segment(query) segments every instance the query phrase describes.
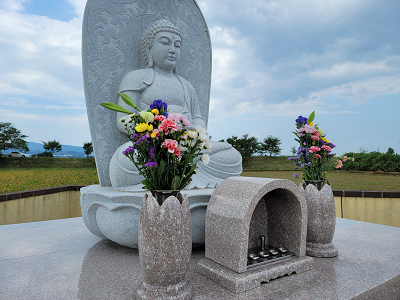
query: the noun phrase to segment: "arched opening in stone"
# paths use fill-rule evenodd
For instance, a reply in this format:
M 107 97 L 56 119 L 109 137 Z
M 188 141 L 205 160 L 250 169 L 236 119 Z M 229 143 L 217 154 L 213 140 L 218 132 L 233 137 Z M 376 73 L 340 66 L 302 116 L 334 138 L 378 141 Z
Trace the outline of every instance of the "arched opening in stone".
M 276 249 L 282 247 L 288 250 L 289 252 L 299 256 L 300 254 L 301 230 L 301 223 L 302 219 L 300 202 L 295 194 L 289 190 L 280 188 L 269 192 L 261 198 L 254 209 L 250 223 L 249 231 L 248 254 L 254 253 L 257 254 L 262 250 L 261 240 L 261 236 L 265 237 L 266 252 L 272 247 Z

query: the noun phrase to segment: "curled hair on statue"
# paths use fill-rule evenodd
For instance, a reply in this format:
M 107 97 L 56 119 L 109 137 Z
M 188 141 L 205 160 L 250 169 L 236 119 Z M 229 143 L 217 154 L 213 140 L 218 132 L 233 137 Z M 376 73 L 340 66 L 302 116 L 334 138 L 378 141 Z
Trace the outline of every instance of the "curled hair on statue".
M 150 27 L 145 33 L 142 39 L 141 44 L 141 54 L 146 68 L 152 68 L 154 65 L 153 60 L 150 53 L 150 50 L 153 45 L 156 34 L 160 32 L 170 32 L 178 35 L 182 40 L 182 36 L 180 30 L 173 24 L 167 20 L 163 19 L 153 23 Z M 176 73 L 176 67 L 173 71 Z
M 144 50 L 146 51 L 147 59 L 147 68 L 153 68 L 154 64 L 152 56 L 149 49 Z

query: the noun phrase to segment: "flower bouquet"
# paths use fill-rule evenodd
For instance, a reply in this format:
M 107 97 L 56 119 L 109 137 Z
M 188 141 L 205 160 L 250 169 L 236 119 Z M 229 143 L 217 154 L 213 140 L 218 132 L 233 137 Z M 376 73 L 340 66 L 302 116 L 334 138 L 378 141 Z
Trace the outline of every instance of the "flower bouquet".
M 154 100 L 149 109 L 145 111 L 141 111 L 127 94 L 119 93 L 124 102 L 139 112 L 135 114 L 114 103 L 107 102 L 100 105 L 112 110 L 129 114 L 126 118 L 121 119 L 132 142 L 132 145 L 122 152 L 126 156 L 134 163 L 140 174 L 144 176 L 143 185 L 143 189 L 154 191 L 155 190 L 181 190 L 189 184 L 192 176 L 196 173 L 196 164 L 201 159 L 206 165 L 210 160 L 209 155 L 201 153 L 205 149 L 211 149 L 211 143 L 207 134 L 207 130 L 199 126 L 192 127 L 187 117 L 179 113 L 168 113 L 168 107 L 167 103 L 160 100 Z
M 323 130 L 319 129 L 318 126 L 313 124 L 313 121 L 315 117 L 315 112 L 313 111 L 308 118 L 300 116 L 296 119 L 296 123 L 297 131 L 293 132 L 296 136 L 295 140 L 299 142 L 300 146 L 295 157 L 289 157 L 289 160 L 295 160 L 294 165 L 298 165 L 302 168 L 304 181 L 312 181 L 327 180 L 326 177 L 328 170 L 341 168 L 343 164 L 347 159 L 352 159 L 346 157 L 335 159 L 332 150 L 335 146 L 326 137 L 326 135 Z M 295 172 L 294 177 L 299 177 Z

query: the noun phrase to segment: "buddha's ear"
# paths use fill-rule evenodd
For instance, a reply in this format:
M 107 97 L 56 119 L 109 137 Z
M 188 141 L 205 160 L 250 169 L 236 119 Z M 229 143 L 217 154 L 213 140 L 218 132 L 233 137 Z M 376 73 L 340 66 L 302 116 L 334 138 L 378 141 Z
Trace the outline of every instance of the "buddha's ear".
M 150 49 L 146 49 L 147 59 L 148 59 L 148 63 L 147 67 L 149 68 L 153 68 L 154 64 L 153 59 L 151 54 Z

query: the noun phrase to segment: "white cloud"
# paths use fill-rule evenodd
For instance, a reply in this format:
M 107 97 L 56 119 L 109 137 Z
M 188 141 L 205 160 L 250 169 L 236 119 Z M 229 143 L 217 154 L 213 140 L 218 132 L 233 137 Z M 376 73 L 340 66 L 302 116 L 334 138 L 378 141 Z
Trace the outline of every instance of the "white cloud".
M 83 103 L 83 90 L 81 64 L 81 19 L 75 18 L 67 22 L 34 15 L 27 15 L 17 11 L 0 11 L 0 18 L 2 22 L 0 37 L 1 48 L 0 53 L 1 57 L 0 64 L 1 71 L 0 76 L 0 94 L 33 96 L 51 99 L 56 102 L 61 100 L 81 98 Z
M 81 18 L 83 17 L 84 11 L 86 4 L 87 0 L 67 0 L 74 8 L 76 14 Z
M 23 3 L 28 2 L 30 1 L 28 0 L 2 0 L 0 3 L 0 8 L 6 10 L 23 11 L 24 9 Z
M 400 93 L 400 75 L 395 76 L 387 76 L 375 78 L 368 80 L 363 80 L 351 82 L 343 85 L 335 86 L 315 92 L 312 95 L 319 98 L 330 97 L 339 97 L 348 99 L 353 104 L 359 105 L 371 98 L 380 95 Z
M 395 68 L 387 66 L 384 61 L 374 62 L 373 63 L 363 62 L 359 63 L 350 61 L 337 64 L 329 68 L 318 69 L 310 71 L 308 75 L 312 78 L 323 79 L 330 79 L 348 77 L 346 78 L 351 78 L 370 75 L 384 72 L 393 71 Z
M 66 115 L 51 115 L 15 112 L 10 110 L 0 109 L 0 115 L 6 117 L 8 122 L 14 123 L 16 127 L 24 134 L 28 136 L 27 141 L 37 142 L 56 139 L 60 141 L 62 144 L 73 145 L 79 145 L 85 141 L 90 139 L 88 121 L 86 113 L 82 114 L 75 114 L 70 116 Z M 71 134 L 72 131 L 75 134 Z

